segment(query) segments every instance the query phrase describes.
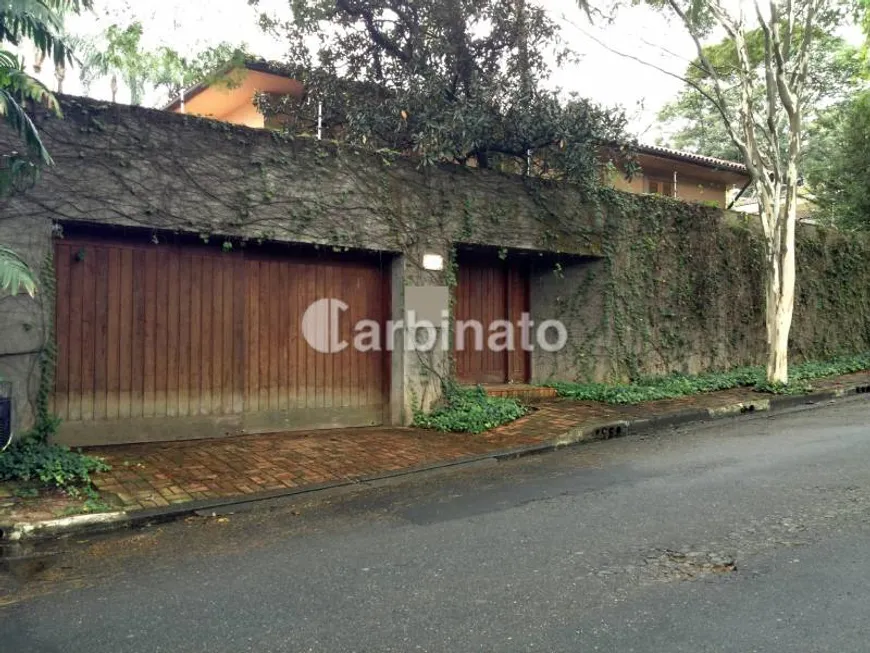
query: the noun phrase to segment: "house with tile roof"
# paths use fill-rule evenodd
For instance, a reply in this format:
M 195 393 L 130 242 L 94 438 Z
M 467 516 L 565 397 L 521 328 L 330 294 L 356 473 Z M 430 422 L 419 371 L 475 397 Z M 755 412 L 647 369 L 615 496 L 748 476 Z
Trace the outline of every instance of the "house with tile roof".
M 639 145 L 632 149 L 641 171 L 628 177 L 618 165 L 610 179 L 614 187 L 630 192 L 664 195 L 687 201 L 706 203 L 724 208 L 729 207 L 729 195 L 733 195 L 733 189 L 745 186 L 749 179 L 745 166 L 739 163 L 658 146 Z M 305 96 L 305 86 L 299 81 L 300 71 L 290 66 L 258 59 L 249 59 L 241 66 L 226 71 L 225 77 L 231 81 L 223 82 L 221 76 L 196 85 L 186 91 L 163 108 L 167 111 L 190 114 L 254 128 L 282 128 L 286 122 L 273 118 L 267 119 L 257 108 L 256 97 L 261 94 L 292 96 L 301 102 Z M 305 124 L 306 131 L 314 135 L 320 135 L 320 124 L 317 106 L 310 106 Z
M 744 164 L 658 146 L 639 145 L 632 149 L 641 171 L 627 178 L 618 167 L 611 177 L 611 183 L 617 188 L 630 192 L 662 195 L 686 201 L 706 203 L 723 208 L 731 208 L 730 197 L 736 194 L 733 189 L 743 189 L 749 182 L 749 176 Z

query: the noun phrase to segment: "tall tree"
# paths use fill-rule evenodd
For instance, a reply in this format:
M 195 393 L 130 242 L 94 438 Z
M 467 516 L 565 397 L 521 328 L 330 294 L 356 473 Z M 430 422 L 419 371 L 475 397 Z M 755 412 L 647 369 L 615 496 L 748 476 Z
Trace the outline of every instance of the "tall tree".
M 0 4 L 0 117 L 20 137 L 25 147 L 22 152 L 1 152 L 2 160 L 0 167 L 0 193 L 15 192 L 21 184 L 33 180 L 40 166 L 52 164 L 52 160 L 26 110 L 26 103 L 38 104 L 59 115 L 60 108 L 52 93 L 40 82 L 26 73 L 21 59 L 10 50 L 11 46 L 18 47 L 30 42 L 39 60 L 51 57 L 56 67 L 63 67 L 73 62 L 73 54 L 63 35 L 62 18 L 66 12 L 78 12 L 91 6 L 91 0 L 7 0 Z M 34 276 L 24 261 L 11 249 L 0 244 L 0 288 L 14 293 L 22 289 L 32 294 L 36 287 Z
M 81 42 L 79 49 L 80 53 L 80 79 L 87 92 L 94 80 L 100 77 L 109 77 L 112 101 L 116 102 L 121 80 L 129 91 L 131 104 L 136 105 L 141 104 L 146 90 L 146 85 L 152 66 L 152 56 L 141 47 L 143 28 L 141 22 L 135 21 L 124 27 L 116 24 L 110 25 L 98 40 Z
M 171 99 L 178 96 L 182 90 L 205 80 L 219 72 L 242 64 L 247 56 L 245 46 L 237 47 L 227 42 L 222 42 L 214 46 L 211 46 L 190 56 L 184 56 L 174 49 L 165 46 L 158 49 L 152 56 L 151 68 L 147 79 L 154 88 L 164 90 Z
M 719 113 L 719 104 L 710 100 L 714 95 L 713 82 L 706 74 L 700 61 L 697 57 L 689 65 L 684 75 L 686 86 L 673 101 L 664 106 L 658 115 L 666 128 L 671 127 L 670 143 L 675 147 L 727 159 L 739 158 L 741 153 L 731 138 Z M 856 83 L 863 70 L 861 51 L 830 31 L 818 27 L 811 43 L 809 57 L 814 63 L 808 70 L 802 102 L 803 121 L 808 124 L 814 120 L 820 108 L 842 101 L 854 91 Z M 733 113 L 727 117 L 734 124 L 738 118 L 734 113 L 739 105 L 740 84 L 737 75 L 740 65 L 733 39 L 727 37 L 718 43 L 704 46 L 704 55 L 717 70 L 726 92 L 732 96 L 727 108 Z M 759 80 L 763 77 L 764 57 L 764 34 L 760 27 L 746 32 L 746 40 L 750 64 L 756 68 Z M 754 105 L 762 101 L 763 87 L 759 84 L 755 88 Z M 784 131 L 780 136 L 780 141 L 784 146 L 789 141 Z
M 827 109 L 810 128 L 812 135 L 809 143 L 807 160 L 804 167 L 809 187 L 814 195 L 817 209 L 813 217 L 846 229 L 870 230 L 870 124 L 870 91 L 864 91 L 844 102 Z
M 698 73 L 709 86 L 708 99 L 716 109 L 728 135 L 746 166 L 759 201 L 761 224 L 764 236 L 766 319 L 768 352 L 767 377 L 770 383 L 784 384 L 788 382 L 788 338 L 794 310 L 796 208 L 808 84 L 819 64 L 813 57 L 815 38 L 843 18 L 842 8 L 831 0 L 739 0 L 725 4 L 723 0 L 651 0 L 679 20 L 694 42 L 697 54 Z M 714 28 L 722 29 L 734 50 L 735 61 L 724 71 L 711 56 L 702 43 Z M 733 80 L 737 93 L 730 92 L 728 80 Z
M 153 50 L 145 48 L 142 43 L 144 32 L 142 24 L 137 21 L 125 26 L 112 24 L 98 38 L 73 38 L 78 57 L 79 75 L 85 94 L 89 93 L 94 81 L 109 77 L 112 102 L 117 101 L 119 91 L 122 85 L 129 90 L 131 104 L 137 105 L 142 103 L 156 91 L 162 91 L 171 98 L 177 96 L 182 89 L 201 81 L 210 75 L 242 62 L 246 56 L 243 48 L 238 48 L 226 42 L 208 47 L 190 56 L 184 56 L 175 49 L 165 46 Z
M 340 124 L 340 137 L 357 143 L 417 154 L 425 164 L 444 160 L 471 162 L 482 167 L 505 167 L 520 172 L 534 162 L 534 172 L 593 184 L 598 182 L 600 145 L 624 138 L 625 119 L 620 112 L 610 112 L 578 97 L 566 102 L 557 92 L 547 89 L 550 60 L 559 63 L 574 55 L 561 40 L 559 28 L 541 7 L 524 0 L 294 0 L 292 22 L 280 24 L 263 19 L 264 27 L 287 37 L 293 61 L 306 84 L 309 99 L 321 104 L 326 128 Z M 268 107 L 268 102 L 261 105 L 266 112 L 286 113 L 287 106 Z

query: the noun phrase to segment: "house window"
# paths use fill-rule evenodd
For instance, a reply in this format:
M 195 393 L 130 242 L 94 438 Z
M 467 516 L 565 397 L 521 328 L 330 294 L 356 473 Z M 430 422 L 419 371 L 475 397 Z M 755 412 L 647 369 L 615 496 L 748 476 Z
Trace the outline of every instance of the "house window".
M 669 197 L 675 197 L 673 181 L 661 179 L 648 179 L 647 184 L 647 192 L 651 194 L 657 194 Z

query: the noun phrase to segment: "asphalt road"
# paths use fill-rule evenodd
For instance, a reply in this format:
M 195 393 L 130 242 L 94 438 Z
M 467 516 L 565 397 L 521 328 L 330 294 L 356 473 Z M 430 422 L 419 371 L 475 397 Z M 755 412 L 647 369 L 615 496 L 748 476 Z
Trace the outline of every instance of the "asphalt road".
M 71 542 L 40 566 L 14 566 L 0 577 L 0 652 L 106 652 L 453 651 L 833 652 L 870 651 L 870 402 L 857 400 L 816 410 L 688 428 L 594 444 L 545 455 L 243 514 L 195 519 L 121 535 Z

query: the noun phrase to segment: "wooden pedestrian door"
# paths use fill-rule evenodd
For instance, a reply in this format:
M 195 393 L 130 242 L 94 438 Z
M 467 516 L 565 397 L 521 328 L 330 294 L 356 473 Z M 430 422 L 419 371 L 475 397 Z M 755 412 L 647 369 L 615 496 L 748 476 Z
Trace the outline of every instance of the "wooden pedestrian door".
M 522 350 L 519 325 L 523 313 L 529 311 L 528 272 L 524 266 L 494 258 L 466 255 L 459 257 L 457 274 L 454 337 L 456 372 L 459 382 L 469 384 L 493 384 L 529 381 L 529 353 Z M 512 348 L 499 351 L 501 341 L 497 339 L 495 348 L 490 347 L 491 326 L 508 321 L 513 329 Z M 477 322 L 481 327 L 482 339 L 475 334 Z M 461 326 L 463 334 L 458 333 Z
M 103 423 L 106 437 L 85 437 L 86 443 L 184 438 L 187 426 L 212 426 L 230 432 L 382 424 L 388 407 L 387 363 L 384 352 L 359 352 L 351 345 L 336 353 L 320 353 L 310 346 L 301 333 L 302 315 L 315 299 L 334 298 L 347 304 L 336 325 L 337 341 L 353 342 L 353 325 L 364 318 L 384 323 L 388 311 L 385 269 L 377 259 L 332 258 L 248 249 L 223 253 L 219 248 L 184 244 L 151 244 L 120 239 L 75 236 L 59 240 L 56 246 L 57 292 L 56 329 L 58 352 L 53 410 L 68 424 L 84 426 L 98 434 Z M 163 430 L 146 438 L 133 431 L 156 424 Z M 199 438 L 202 432 L 192 427 L 188 432 Z M 329 328 L 328 317 L 317 328 Z

